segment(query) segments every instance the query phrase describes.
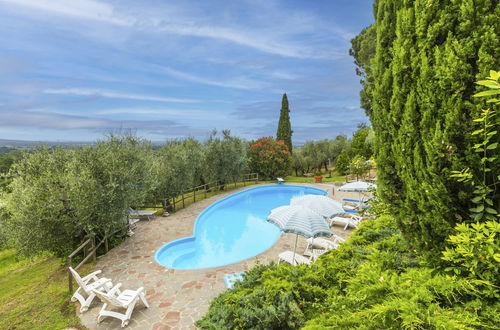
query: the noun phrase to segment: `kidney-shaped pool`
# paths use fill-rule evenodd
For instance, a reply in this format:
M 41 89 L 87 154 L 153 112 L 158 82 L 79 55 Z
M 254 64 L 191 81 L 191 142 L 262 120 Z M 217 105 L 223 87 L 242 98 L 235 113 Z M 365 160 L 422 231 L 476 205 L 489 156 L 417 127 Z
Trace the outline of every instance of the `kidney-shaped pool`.
M 174 240 L 160 247 L 156 252 L 155 259 L 159 264 L 169 268 L 182 269 L 197 269 L 221 266 L 241 261 L 259 254 L 270 248 L 276 242 L 280 235 L 280 230 L 274 225 L 265 221 L 270 211 L 276 207 L 289 204 L 292 198 L 307 194 L 326 195 L 327 193 L 323 190 L 311 187 L 294 185 L 267 185 L 252 188 L 235 193 L 219 200 L 209 206 L 199 214 L 195 222 L 192 236 Z

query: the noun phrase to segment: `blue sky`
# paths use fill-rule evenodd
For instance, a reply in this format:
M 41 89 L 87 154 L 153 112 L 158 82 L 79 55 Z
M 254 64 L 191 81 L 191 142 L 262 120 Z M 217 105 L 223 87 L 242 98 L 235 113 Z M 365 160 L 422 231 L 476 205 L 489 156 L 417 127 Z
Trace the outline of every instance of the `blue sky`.
M 369 122 L 363 110 L 359 108 L 359 78 L 355 74 L 353 60 L 348 54 L 351 39 L 372 22 L 372 0 L 277 1 L 266 0 L 228 1 L 94 0 L 0 0 L 0 134 L 0 138 L 9 139 L 57 141 L 92 141 L 111 131 L 126 129 L 155 142 L 180 137 L 206 138 L 212 130 L 230 129 L 234 135 L 249 139 L 275 135 L 283 93 L 288 93 L 294 143 L 335 137 L 339 134 L 351 135 L 358 124 Z

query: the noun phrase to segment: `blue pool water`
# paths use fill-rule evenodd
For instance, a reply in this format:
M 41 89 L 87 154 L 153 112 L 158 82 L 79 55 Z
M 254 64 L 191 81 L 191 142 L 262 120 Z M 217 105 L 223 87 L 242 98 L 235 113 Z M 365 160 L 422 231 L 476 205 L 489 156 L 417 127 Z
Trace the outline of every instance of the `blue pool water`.
M 169 268 L 182 269 L 194 269 L 207 268 L 225 265 L 241 261 L 259 254 L 271 247 L 276 242 L 280 235 L 280 230 L 274 225 L 265 221 L 270 211 L 279 206 L 288 205 L 292 198 L 306 194 L 326 195 L 327 193 L 320 189 L 305 186 L 287 185 L 266 185 L 252 188 L 232 194 L 210 205 L 198 215 L 194 225 L 193 236 L 178 239 L 165 244 L 156 251 L 155 259 L 159 264 Z

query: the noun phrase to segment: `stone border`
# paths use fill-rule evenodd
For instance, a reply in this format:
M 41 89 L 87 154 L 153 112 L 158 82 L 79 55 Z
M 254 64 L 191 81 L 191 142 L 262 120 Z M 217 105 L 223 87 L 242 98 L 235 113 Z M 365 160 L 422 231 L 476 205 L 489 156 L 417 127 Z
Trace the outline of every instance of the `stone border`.
M 141 221 L 135 230 L 135 234 L 100 258 L 94 268 L 103 270 L 102 276 L 113 279 L 113 283 L 123 283 L 123 288 L 137 289 L 143 285 L 150 308 L 146 309 L 139 302 L 134 312 L 128 328 L 133 329 L 195 329 L 194 323 L 208 310 L 209 302 L 226 288 L 223 281 L 223 276 L 228 273 L 246 271 L 258 262 L 265 264 L 276 260 L 281 251 L 293 249 L 295 235 L 283 234 L 271 248 L 259 255 L 234 264 L 214 268 L 195 270 L 182 270 L 168 269 L 157 264 L 153 258 L 157 249 L 167 242 L 191 235 L 195 219 L 201 211 L 217 200 L 234 193 L 256 186 L 251 185 L 213 196 L 193 204 L 167 217 L 157 217 L 150 221 Z M 122 322 L 113 318 L 106 318 L 97 325 L 97 315 L 102 303 L 96 298 L 88 312 L 79 315 L 82 324 L 89 329 L 119 329 Z M 289 183 L 295 185 L 307 185 L 327 190 L 332 197 L 333 184 L 311 184 Z M 340 227 L 336 226 L 331 229 L 338 235 L 345 238 L 350 234 L 350 230 L 345 231 Z M 350 193 L 335 192 L 335 199 L 354 196 Z M 306 244 L 305 239 L 299 239 L 298 251 L 305 249 Z

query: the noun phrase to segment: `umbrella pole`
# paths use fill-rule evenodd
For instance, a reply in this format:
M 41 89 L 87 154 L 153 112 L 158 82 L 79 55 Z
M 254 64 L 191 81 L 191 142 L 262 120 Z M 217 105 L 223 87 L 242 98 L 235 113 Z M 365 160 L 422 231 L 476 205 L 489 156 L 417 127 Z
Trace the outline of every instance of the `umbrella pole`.
M 295 267 L 296 263 L 295 257 L 297 244 L 298 236 L 298 232 L 296 235 L 295 245 L 294 246 L 293 260 L 293 264 Z

